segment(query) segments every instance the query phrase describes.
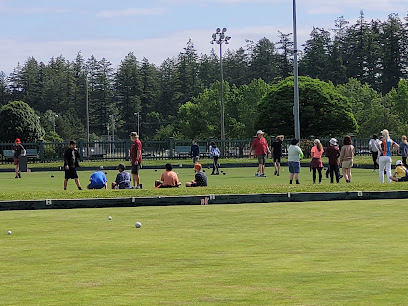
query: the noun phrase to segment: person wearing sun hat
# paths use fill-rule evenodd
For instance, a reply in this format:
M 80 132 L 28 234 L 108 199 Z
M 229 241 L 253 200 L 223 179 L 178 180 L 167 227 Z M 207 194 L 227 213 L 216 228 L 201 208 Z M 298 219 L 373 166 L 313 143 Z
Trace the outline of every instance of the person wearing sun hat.
M 20 156 L 24 156 L 26 155 L 26 151 L 24 147 L 22 146 L 21 141 L 19 138 L 16 138 L 13 145 L 13 159 L 15 167 L 15 174 L 16 174 L 15 178 L 21 178 L 21 175 L 19 165 L 19 160 Z
M 264 133 L 262 130 L 258 130 L 257 133 L 256 138 L 252 141 L 251 148 L 249 153 L 249 157 L 251 157 L 252 151 L 254 151 L 255 155 L 258 159 L 258 168 L 256 174 L 255 172 L 255 176 L 260 177 L 266 177 L 265 172 L 265 166 L 267 154 L 270 152 L 267 141 L 264 137 Z
M 334 181 L 334 176 L 336 176 L 336 182 L 339 183 L 340 177 L 339 169 L 338 164 L 338 159 L 340 155 L 340 151 L 338 147 L 337 140 L 338 139 L 332 138 L 331 138 L 329 142 L 330 146 L 326 148 L 326 157 L 328 157 L 329 162 L 329 166 L 330 182 L 333 183 Z
M 393 181 L 398 182 L 404 182 L 408 181 L 408 172 L 406 168 L 401 160 L 397 160 L 396 163 L 396 167 L 393 176 L 388 177 Z M 399 178 L 397 177 L 398 175 L 399 177 Z

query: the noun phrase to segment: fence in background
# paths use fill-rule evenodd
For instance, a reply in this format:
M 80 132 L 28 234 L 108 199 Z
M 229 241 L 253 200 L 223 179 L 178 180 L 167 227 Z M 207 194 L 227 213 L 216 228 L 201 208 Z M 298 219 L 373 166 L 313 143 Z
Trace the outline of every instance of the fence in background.
M 77 146 L 81 156 L 81 160 L 107 160 L 111 159 L 120 160 L 130 160 L 129 152 L 131 145 L 130 141 L 103 142 L 97 141 L 88 143 L 79 139 Z M 142 141 L 144 159 L 178 159 L 189 158 L 189 151 L 188 149 L 191 145 L 191 140 L 178 140 L 170 138 L 171 139 L 160 141 Z M 65 151 L 70 143 L 66 142 L 46 142 L 41 141 L 33 143 L 23 143 L 24 148 L 37 152 L 36 156 L 28 156 L 32 161 L 41 162 L 59 161 L 63 160 Z M 227 140 L 223 141 L 207 139 L 209 140 L 197 140 L 197 144 L 202 148 L 206 148 L 206 152 L 200 152 L 203 157 L 208 156 L 209 146 L 212 141 L 216 142 L 222 153 L 222 158 L 240 158 L 247 157 L 250 150 L 252 139 L 238 140 Z M 356 155 L 369 155 L 370 151 L 368 145 L 370 138 L 353 138 L 353 144 L 356 150 Z M 12 149 L 12 143 L 0 143 L 0 161 L 3 163 L 11 162 L 13 158 L 5 157 L 3 151 Z M 306 154 L 310 148 L 313 141 L 302 141 L 302 147 Z M 292 141 L 289 139 L 285 139 L 283 145 L 283 156 L 287 155 L 287 149 Z M 327 147 L 329 139 L 321 139 L 323 146 Z M 269 139 L 269 146 L 273 140 Z

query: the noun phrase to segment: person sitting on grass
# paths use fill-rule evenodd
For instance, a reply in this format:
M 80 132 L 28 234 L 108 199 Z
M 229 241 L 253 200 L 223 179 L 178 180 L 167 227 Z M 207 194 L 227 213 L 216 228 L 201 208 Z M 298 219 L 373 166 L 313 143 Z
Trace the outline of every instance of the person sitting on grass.
M 119 173 L 117 174 L 115 182 L 112 182 L 112 189 L 131 189 L 131 178 L 130 173 L 129 173 L 125 171 L 126 167 L 122 162 L 120 165 L 119 163 L 118 169 Z
M 396 163 L 396 168 L 394 173 L 392 177 L 391 175 L 390 178 L 392 181 L 399 182 L 404 182 L 408 181 L 408 172 L 406 168 L 401 160 L 397 160 Z M 397 177 L 398 175 L 399 177 L 399 178 Z
M 103 167 L 100 167 L 99 171 L 94 172 L 90 177 L 90 183 L 87 187 L 87 189 L 103 189 L 103 188 L 107 189 L 107 179 L 105 174 L 103 171 Z
M 197 162 L 194 166 L 194 169 L 196 173 L 195 175 L 195 179 L 190 182 L 188 182 L 186 183 L 186 187 L 203 187 L 207 186 L 207 177 L 205 173 L 203 172 L 202 171 L 202 165 L 198 163 Z
M 155 187 L 158 188 L 166 188 L 179 187 L 182 183 L 179 181 L 177 173 L 172 170 L 173 169 L 172 165 L 169 163 L 165 165 L 166 171 L 162 173 L 161 178 L 160 180 L 156 180 L 155 183 Z

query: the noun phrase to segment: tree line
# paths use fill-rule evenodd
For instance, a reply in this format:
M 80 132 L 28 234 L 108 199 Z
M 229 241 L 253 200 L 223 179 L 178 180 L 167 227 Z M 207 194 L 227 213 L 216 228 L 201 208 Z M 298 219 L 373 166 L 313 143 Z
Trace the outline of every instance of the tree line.
M 39 62 L 30 56 L 24 64 L 18 65 L 9 76 L 0 71 L 0 104 L 5 105 L 11 101 L 23 101 L 33 108 L 48 139 L 86 138 L 86 97 L 88 96 L 91 138 L 96 139 L 113 132 L 117 137 L 125 138 L 131 130 L 137 130 L 137 114 L 140 114 L 141 134 L 144 139 L 158 139 L 172 136 L 182 138 L 219 137 L 219 58 L 214 49 L 208 54 L 198 54 L 191 39 L 177 56 L 167 58 L 159 65 L 154 65 L 145 58 L 139 60 L 131 51 L 116 68 L 105 58 L 97 59 L 93 56 L 85 60 L 80 52 L 72 62 L 61 56 L 51 58 L 48 63 Z M 333 29 L 313 28 L 299 58 L 299 74 L 329 83 L 336 92 L 348 100 L 356 125 L 345 127 L 345 132 L 353 131 L 362 135 L 372 132 L 378 123 L 393 125 L 396 132 L 403 132 L 408 121 L 408 103 L 405 80 L 408 67 L 408 19 L 391 13 L 386 21 L 375 20 L 367 21 L 362 11 L 353 25 L 342 17 L 336 18 Z M 226 108 L 226 126 L 228 138 L 245 138 L 253 136 L 253 131 L 265 124 L 258 115 L 262 102 L 271 90 L 293 74 L 293 44 L 291 33 L 278 32 L 279 41 L 273 42 L 265 37 L 256 42 L 247 40 L 246 45 L 236 50 L 227 50 L 223 56 Z M 278 120 L 270 114 L 262 114 L 266 118 Z M 273 111 L 279 111 L 277 104 Z

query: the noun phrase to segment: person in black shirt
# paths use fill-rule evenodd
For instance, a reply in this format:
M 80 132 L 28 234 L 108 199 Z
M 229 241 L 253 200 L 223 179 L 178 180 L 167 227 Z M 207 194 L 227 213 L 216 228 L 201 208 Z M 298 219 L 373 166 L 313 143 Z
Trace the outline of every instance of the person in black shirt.
M 198 163 L 197 162 L 194 166 L 194 170 L 196 171 L 195 178 L 195 179 L 190 182 L 188 182 L 186 183 L 186 187 L 203 187 L 207 186 L 207 177 L 205 173 L 201 171 L 202 169 L 202 165 Z
M 192 157 L 193 161 L 193 164 L 196 164 L 198 162 L 200 154 L 200 150 L 198 145 L 196 141 L 193 141 L 190 149 L 190 153 Z
M 283 135 L 278 135 L 275 140 L 272 144 L 271 147 L 271 152 L 272 158 L 273 156 L 275 170 L 274 175 L 275 175 L 279 176 L 280 170 L 280 166 L 282 154 L 282 145 L 284 137 Z
M 21 175 L 19 167 L 19 158 L 20 156 L 24 156 L 26 155 L 26 151 L 24 147 L 21 144 L 21 140 L 18 138 L 16 138 L 13 147 L 13 158 L 15 167 L 15 171 L 16 175 L 15 178 L 21 178 Z
M 76 142 L 74 141 L 70 141 L 70 143 L 69 148 L 65 151 L 64 158 L 64 165 L 65 175 L 64 186 L 64 190 L 68 189 L 67 188 L 68 179 L 74 179 L 75 183 L 79 190 L 82 190 L 78 176 L 76 170 L 77 167 L 79 167 L 79 160 L 80 156 L 78 151 L 76 148 Z

